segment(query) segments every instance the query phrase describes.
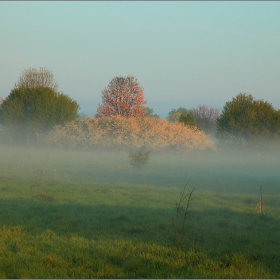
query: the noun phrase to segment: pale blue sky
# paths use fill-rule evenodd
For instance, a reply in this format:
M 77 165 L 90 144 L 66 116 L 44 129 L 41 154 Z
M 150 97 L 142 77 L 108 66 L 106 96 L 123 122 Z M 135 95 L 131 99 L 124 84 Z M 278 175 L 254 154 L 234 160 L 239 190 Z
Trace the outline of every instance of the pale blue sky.
M 222 2 L 158 2 L 43 2 L 0 2 L 0 73 L 1 77 L 0 96 L 6 97 L 24 69 L 31 67 L 45 67 L 52 70 L 61 90 L 79 103 L 82 111 L 88 115 L 95 115 L 98 103 L 101 103 L 101 92 L 115 76 L 134 75 L 143 88 L 148 105 L 164 119 L 172 108 L 184 107 L 189 108 L 204 104 L 214 107 L 221 108 L 236 95 L 242 92 L 251 93 L 255 98 L 270 101 L 276 109 L 280 109 L 280 2 Z

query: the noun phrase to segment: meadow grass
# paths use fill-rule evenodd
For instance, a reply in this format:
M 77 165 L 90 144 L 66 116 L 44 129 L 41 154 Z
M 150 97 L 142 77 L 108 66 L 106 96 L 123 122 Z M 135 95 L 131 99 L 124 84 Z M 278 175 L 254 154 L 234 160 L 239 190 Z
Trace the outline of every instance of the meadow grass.
M 128 152 L 104 151 L 78 151 L 6 146 L 0 146 L 0 273 L 0 278 L 280 278 L 280 213 L 279 170 L 278 155 L 265 152 L 260 155 L 256 153 L 219 151 L 198 152 L 179 154 L 153 152 L 146 168 L 135 173 L 129 162 Z M 172 220 L 180 194 L 189 179 L 188 188 L 196 187 L 187 215 L 185 236 L 181 249 L 177 249 Z M 263 214 L 259 214 L 257 207 L 260 197 L 259 187 L 263 186 Z

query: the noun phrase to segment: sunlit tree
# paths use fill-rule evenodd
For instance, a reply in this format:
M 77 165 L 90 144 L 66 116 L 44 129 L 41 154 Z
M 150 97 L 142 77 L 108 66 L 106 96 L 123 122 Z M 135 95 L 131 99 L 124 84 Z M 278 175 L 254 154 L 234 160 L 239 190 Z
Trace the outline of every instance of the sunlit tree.
M 125 77 L 119 76 L 112 79 L 108 86 L 103 90 L 101 95 L 102 99 L 102 105 L 98 104 L 97 113 L 97 117 L 103 117 L 114 116 L 119 115 L 125 117 L 140 117 L 146 115 L 145 105 L 148 102 L 144 100 L 144 96 L 143 89 L 139 84 L 136 78 L 129 76 Z
M 221 114 L 217 120 L 217 131 L 216 136 L 221 141 L 230 141 L 242 143 L 260 143 L 264 140 L 275 138 L 279 133 L 279 112 L 273 108 L 272 104 L 262 100 L 257 100 L 250 94 L 241 93 L 225 104 Z

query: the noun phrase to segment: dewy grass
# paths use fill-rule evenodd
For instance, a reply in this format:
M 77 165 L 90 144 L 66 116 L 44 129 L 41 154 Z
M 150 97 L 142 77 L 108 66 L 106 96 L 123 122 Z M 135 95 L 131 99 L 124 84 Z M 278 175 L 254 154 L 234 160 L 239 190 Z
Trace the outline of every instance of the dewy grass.
M 229 159 L 223 155 L 224 160 L 219 163 L 218 153 L 209 155 L 200 153 L 181 155 L 154 153 L 147 168 L 134 180 L 133 171 L 127 160 L 127 153 L 108 152 L 84 152 L 61 150 L 18 148 L 0 146 L 0 278 L 185 278 L 280 278 L 280 227 L 279 223 L 280 209 L 279 178 L 277 166 L 279 157 L 263 157 L 261 161 L 251 161 L 241 155 L 231 154 Z M 181 251 L 174 245 L 174 230 L 172 223 L 174 204 L 186 180 L 187 176 L 198 188 L 195 192 L 195 203 L 191 203 L 185 225 L 187 233 Z M 262 215 L 255 213 L 255 207 L 260 199 L 258 191 L 262 185 L 262 198 L 265 204 Z M 122 178 L 114 171 L 117 164 L 122 165 Z M 44 181 L 40 172 L 44 167 Z M 219 186 L 220 195 L 215 195 Z M 250 164 L 248 172 L 243 171 Z M 65 177 L 65 173 L 70 177 L 68 181 Z

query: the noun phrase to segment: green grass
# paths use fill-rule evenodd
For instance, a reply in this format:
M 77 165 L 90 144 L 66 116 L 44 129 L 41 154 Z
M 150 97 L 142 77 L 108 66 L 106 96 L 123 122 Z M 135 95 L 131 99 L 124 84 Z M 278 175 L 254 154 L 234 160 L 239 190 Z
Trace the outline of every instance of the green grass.
M 232 153 L 226 151 L 204 152 L 176 155 L 169 153 L 152 153 L 150 161 L 144 170 L 135 172 L 129 163 L 128 152 L 102 152 L 98 151 L 84 152 L 21 147 L 0 146 L 0 278 L 280 278 L 280 212 L 279 171 L 278 154 L 263 151 L 260 155 L 243 151 Z M 189 179 L 188 188 L 196 187 L 187 217 L 185 238 L 181 249 L 177 248 L 172 221 L 175 211 L 175 202 Z M 263 186 L 263 214 L 258 214 L 256 208 L 260 198 L 259 187 Z

